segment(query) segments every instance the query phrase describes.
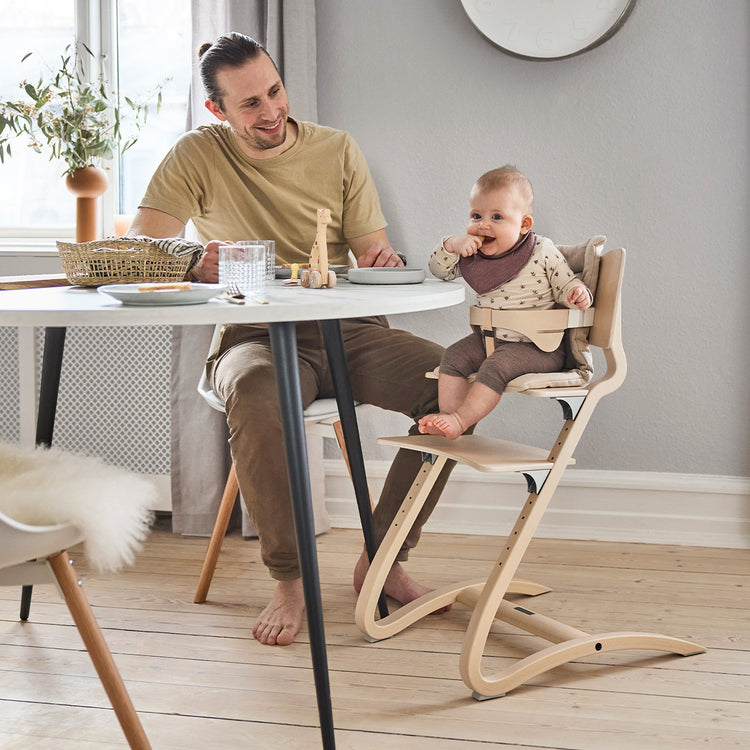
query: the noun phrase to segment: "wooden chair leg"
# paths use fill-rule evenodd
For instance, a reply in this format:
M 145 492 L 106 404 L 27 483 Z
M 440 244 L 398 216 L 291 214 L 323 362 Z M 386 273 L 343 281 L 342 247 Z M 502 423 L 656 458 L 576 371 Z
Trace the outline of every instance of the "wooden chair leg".
M 66 551 L 47 559 L 59 584 L 70 612 L 125 735 L 131 750 L 150 750 L 151 746 L 149 742 L 112 656 Z
M 239 489 L 234 464 L 232 464 L 224 490 L 219 509 L 204 561 L 199 581 L 194 598 L 194 603 L 202 603 L 206 601 L 209 589 L 232 512 Z
M 340 420 L 338 420 L 332 425 L 342 454 L 346 464 L 347 469 L 351 480 L 352 476 L 342 426 Z M 371 495 L 370 497 L 370 506 L 371 510 L 374 510 L 374 505 Z

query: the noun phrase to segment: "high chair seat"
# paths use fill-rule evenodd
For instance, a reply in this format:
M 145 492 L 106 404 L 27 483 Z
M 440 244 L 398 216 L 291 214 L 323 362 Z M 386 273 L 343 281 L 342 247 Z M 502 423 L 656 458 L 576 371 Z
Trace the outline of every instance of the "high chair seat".
M 574 372 L 530 374 L 525 382 L 510 381 L 524 395 L 557 399 L 563 406 L 564 423 L 552 448 L 542 449 L 488 437 L 465 435 L 453 440 L 433 435 L 380 438 L 379 443 L 422 452 L 423 465 L 371 564 L 358 599 L 355 614 L 357 624 L 370 642 L 391 637 L 421 618 L 457 601 L 473 609 L 464 639 L 459 666 L 461 677 L 476 699 L 499 697 L 547 670 L 579 658 L 601 652 L 626 649 L 650 649 L 684 655 L 703 653 L 704 647 L 688 641 L 652 633 L 624 632 L 589 634 L 506 600 L 508 593 L 535 596 L 550 590 L 541 584 L 513 578 L 566 468 L 574 462 L 573 453 L 598 402 L 621 386 L 625 376 L 626 362 L 621 339 L 621 291 L 625 252 L 621 248 L 599 256 L 602 243 L 586 243 L 598 247 L 593 281 L 586 282 L 594 294 L 594 318 L 586 320 L 588 328 L 578 328 L 568 335 L 575 361 Z M 488 575 L 439 587 L 383 618 L 375 620 L 375 602 L 402 545 L 447 460 L 454 460 L 485 472 L 520 472 L 527 478 L 529 494 L 521 506 L 517 520 Z M 497 619 L 544 639 L 553 644 L 500 670 L 485 672 L 482 660 L 493 623 Z M 602 349 L 608 369 L 600 378 L 592 381 L 590 345 Z M 512 329 L 504 318 L 501 327 Z

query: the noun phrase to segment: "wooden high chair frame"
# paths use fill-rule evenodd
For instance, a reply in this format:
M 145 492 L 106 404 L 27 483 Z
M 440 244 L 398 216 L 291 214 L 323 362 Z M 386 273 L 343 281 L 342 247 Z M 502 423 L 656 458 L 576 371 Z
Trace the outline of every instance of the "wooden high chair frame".
M 379 443 L 420 451 L 425 461 L 370 567 L 357 602 L 355 620 L 370 642 L 389 638 L 435 610 L 458 601 L 473 608 L 460 657 L 460 675 L 477 700 L 498 697 L 552 668 L 589 655 L 616 650 L 643 649 L 690 655 L 705 652 L 704 647 L 688 641 L 654 633 L 616 632 L 590 634 L 506 600 L 507 593 L 534 596 L 550 591 L 549 587 L 513 578 L 567 466 L 574 463 L 572 455 L 599 400 L 621 386 L 627 369 L 621 337 L 621 314 L 620 303 L 625 251 L 617 248 L 601 256 L 593 322 L 590 314 L 580 321 L 580 325 L 590 324 L 589 345 L 603 349 L 607 367 L 604 376 L 582 388 L 543 388 L 524 391 L 529 396 L 557 399 L 563 406 L 565 422 L 551 451 L 477 435 L 464 435 L 455 440 L 433 435 L 380 438 Z M 489 576 L 439 587 L 382 619 L 375 620 L 375 604 L 392 564 L 439 474 L 450 458 L 485 472 L 521 472 L 527 479 L 529 494 Z M 493 674 L 485 674 L 481 664 L 490 629 L 496 618 L 544 639 L 552 644 Z M 555 331 L 558 343 L 570 323 L 568 310 L 543 311 L 540 332 L 545 336 Z M 512 330 L 519 313 L 510 311 L 507 316 L 497 315 L 491 324 Z M 520 315 L 535 317 L 535 310 Z

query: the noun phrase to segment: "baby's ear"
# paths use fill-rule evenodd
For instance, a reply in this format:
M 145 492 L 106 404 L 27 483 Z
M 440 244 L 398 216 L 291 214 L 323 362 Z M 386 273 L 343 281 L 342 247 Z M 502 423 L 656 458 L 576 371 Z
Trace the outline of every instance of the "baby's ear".
M 533 217 L 527 213 L 522 219 L 521 228 L 524 234 L 532 228 L 533 224 Z

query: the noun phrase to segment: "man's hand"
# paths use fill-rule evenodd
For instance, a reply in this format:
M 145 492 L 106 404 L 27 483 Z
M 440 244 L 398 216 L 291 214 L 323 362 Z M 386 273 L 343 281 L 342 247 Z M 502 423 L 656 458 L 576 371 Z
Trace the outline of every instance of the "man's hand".
M 357 259 L 359 267 L 403 267 L 404 263 L 393 248 L 385 242 L 379 241 L 375 241 L 366 252 Z
M 200 259 L 190 271 L 188 275 L 190 280 L 198 282 L 213 283 L 218 283 L 218 250 L 219 246 L 229 243 L 213 240 L 205 245 L 205 249 Z

